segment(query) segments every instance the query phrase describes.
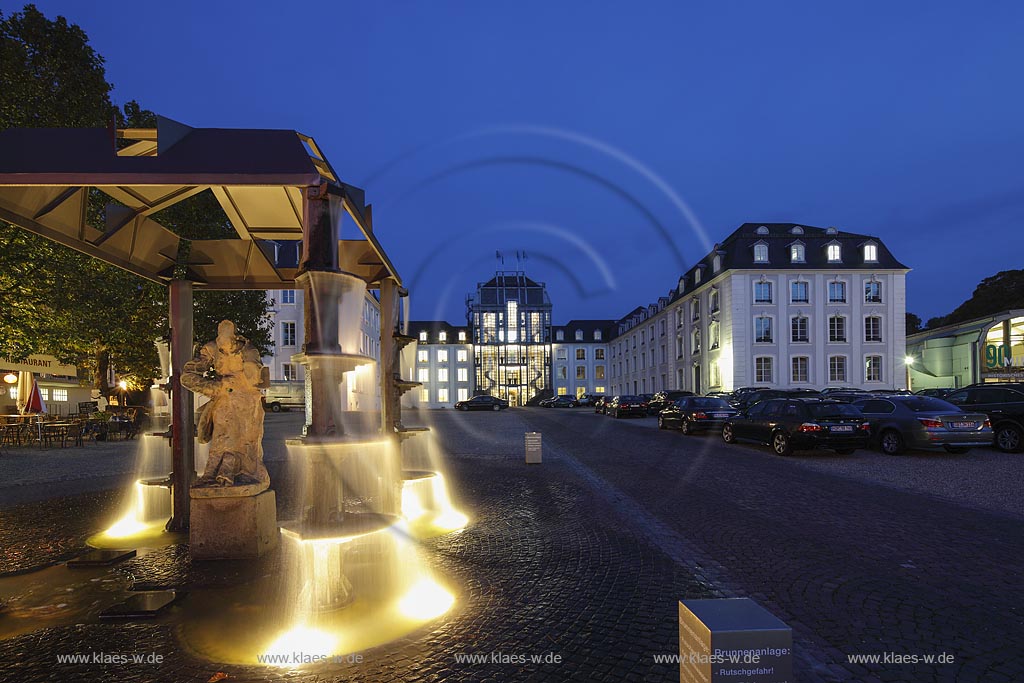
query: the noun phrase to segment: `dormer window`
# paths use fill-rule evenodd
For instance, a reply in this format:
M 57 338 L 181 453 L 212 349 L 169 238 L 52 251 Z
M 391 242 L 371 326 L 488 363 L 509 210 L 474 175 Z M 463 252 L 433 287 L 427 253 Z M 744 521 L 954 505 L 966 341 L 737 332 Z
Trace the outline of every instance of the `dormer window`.
M 754 263 L 768 263 L 768 245 L 763 242 L 759 242 L 754 245 Z
M 556 335 L 556 340 L 559 341 L 564 341 L 564 331 L 562 330 L 557 330 Z
M 878 255 L 877 244 L 869 243 L 864 245 L 863 249 L 864 259 L 865 262 L 878 262 Z
M 695 285 L 700 283 L 701 279 L 701 270 L 698 268 L 694 273 L 694 279 Z
M 685 277 L 680 277 L 678 281 L 677 290 L 678 294 L 682 294 L 685 288 Z
M 721 256 L 716 254 L 713 258 L 713 272 L 718 273 L 721 268 Z
M 424 343 L 428 342 L 427 341 L 428 336 L 426 331 L 421 331 L 419 334 L 419 342 Z
M 841 262 L 841 247 L 839 243 L 833 242 L 827 246 L 827 256 L 828 262 L 833 263 Z
M 804 234 L 804 229 L 800 226 L 795 226 L 790 230 L 791 234 L 798 235 L 800 235 Z
M 790 245 L 790 249 L 791 263 L 801 263 L 805 262 L 805 248 L 804 243 L 796 242 Z
M 763 226 L 758 227 L 756 231 L 756 234 L 761 235 L 768 235 L 769 233 L 769 229 L 765 226 L 761 225 Z
M 838 232 L 837 228 L 829 226 L 826 230 L 826 234 L 829 235 L 836 235 Z
M 602 334 L 601 330 L 595 330 L 594 333 L 594 340 L 597 341 L 601 341 L 602 339 Z
M 577 329 L 575 332 L 575 340 L 578 341 L 583 341 L 584 335 L 582 330 Z
M 447 340 L 447 334 L 445 331 L 441 331 L 440 333 L 439 331 L 439 342 L 444 344 Z
M 466 341 L 466 332 L 464 331 L 459 331 L 458 334 L 458 339 L 461 343 Z

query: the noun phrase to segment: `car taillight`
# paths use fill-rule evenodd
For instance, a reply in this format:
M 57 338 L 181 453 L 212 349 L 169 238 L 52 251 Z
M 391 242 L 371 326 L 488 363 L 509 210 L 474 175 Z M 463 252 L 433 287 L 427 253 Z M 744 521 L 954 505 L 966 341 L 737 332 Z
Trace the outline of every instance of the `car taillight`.
M 824 428 L 820 425 L 816 423 L 804 423 L 799 426 L 797 431 L 802 432 L 815 432 L 824 431 Z
M 870 427 L 871 429 L 870 423 L 866 422 L 865 422 L 860 425 L 860 429 L 866 431 L 870 431 Z
M 926 428 L 941 428 L 944 424 L 939 420 L 927 418 L 918 418 L 919 422 Z
M 694 418 L 697 419 L 707 419 L 707 415 L 703 412 L 697 412 L 695 413 L 694 414 Z

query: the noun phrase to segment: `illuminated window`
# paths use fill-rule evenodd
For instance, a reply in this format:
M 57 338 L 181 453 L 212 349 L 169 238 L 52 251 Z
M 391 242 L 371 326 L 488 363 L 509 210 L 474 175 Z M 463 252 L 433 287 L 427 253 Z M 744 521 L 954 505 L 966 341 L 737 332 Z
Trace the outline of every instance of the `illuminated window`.
M 763 243 L 759 243 L 754 246 L 754 261 L 757 263 L 764 263 L 768 262 L 768 245 Z
M 445 331 L 441 331 L 440 333 L 439 331 L 439 342 L 444 344 L 447 340 L 447 334 Z
M 558 387 L 558 388 L 557 392 L 559 396 L 562 396 L 567 394 L 567 388 L 563 386 L 562 387 Z
M 468 362 L 468 351 L 465 349 L 458 349 L 456 353 L 457 362 Z
M 709 343 L 711 349 L 717 349 L 720 345 L 720 322 L 714 321 L 709 324 Z
M 68 389 L 55 388 L 52 393 L 53 397 L 52 401 L 59 402 L 66 402 L 68 399 Z
M 468 382 L 468 368 L 457 368 L 457 380 L 460 382 Z
M 710 368 L 710 379 L 709 386 L 721 386 L 720 369 L 719 363 L 716 361 L 711 363 Z
M 437 361 L 440 363 L 447 363 L 449 358 L 448 351 L 447 349 L 438 349 L 437 354 Z
M 506 305 L 506 317 L 507 341 L 515 344 L 518 340 L 518 335 L 519 319 L 517 301 L 508 301 Z
M 296 346 L 296 323 L 291 321 L 282 322 L 282 346 Z
M 421 331 L 419 334 L 419 341 L 424 343 L 428 341 L 427 331 Z
M 597 341 L 601 341 L 602 339 L 602 334 L 601 330 L 595 330 L 594 333 L 594 340 Z
M 605 365 L 596 365 L 595 368 L 595 379 L 601 380 L 605 379 Z
M 465 342 L 466 340 L 466 332 L 464 331 L 459 331 L 458 334 L 458 341 L 461 342 Z
M 827 258 L 829 262 L 841 262 L 841 246 L 838 244 L 829 244 L 827 247 Z
M 49 401 L 50 399 L 49 389 L 44 387 L 40 387 L 40 392 L 41 396 L 44 401 Z
M 438 403 L 447 403 L 449 400 L 449 390 L 446 388 L 439 388 L 438 391 Z
M 297 366 L 292 363 L 283 363 L 281 367 L 282 369 L 282 378 L 286 381 L 297 381 L 298 379 Z
M 427 383 L 429 380 L 429 368 L 419 368 L 417 376 L 419 383 Z
M 437 371 L 437 378 L 439 382 L 447 382 L 449 376 L 447 368 L 439 368 Z
M 864 247 L 864 260 L 867 262 L 877 262 L 878 258 L 877 246 L 873 244 L 866 244 Z
M 791 245 L 790 249 L 791 261 L 793 263 L 801 263 L 805 262 L 805 248 L 803 244 L 796 243 Z
M 586 379 L 586 366 L 580 365 L 576 365 L 576 379 Z
M 576 360 L 586 360 L 586 348 L 580 348 L 575 350 Z
M 295 290 L 282 290 L 281 295 L 281 304 L 295 304 Z
M 18 395 L 17 386 L 11 386 L 9 389 L 9 398 L 13 400 L 16 400 Z
M 428 350 L 424 349 L 417 349 L 417 358 L 418 362 L 422 362 L 424 363 L 428 362 L 429 358 L 429 354 Z
M 878 382 L 882 381 L 882 356 L 872 355 L 865 358 L 865 381 L 869 381 Z
M 595 393 L 601 395 L 605 394 L 605 387 L 603 386 L 596 386 L 595 389 Z
M 576 341 L 583 341 L 584 337 L 584 334 L 582 330 L 577 329 L 574 336 Z
M 420 402 L 425 403 L 429 402 L 429 390 L 425 389 L 421 389 L 419 393 L 419 398 Z
M 601 348 L 597 348 L 595 351 L 595 360 L 605 360 L 605 349 Z
M 712 289 L 709 295 L 709 311 L 713 313 L 720 311 L 719 294 L 718 289 Z
M 468 388 L 459 388 L 457 391 L 457 400 L 464 401 L 468 399 Z

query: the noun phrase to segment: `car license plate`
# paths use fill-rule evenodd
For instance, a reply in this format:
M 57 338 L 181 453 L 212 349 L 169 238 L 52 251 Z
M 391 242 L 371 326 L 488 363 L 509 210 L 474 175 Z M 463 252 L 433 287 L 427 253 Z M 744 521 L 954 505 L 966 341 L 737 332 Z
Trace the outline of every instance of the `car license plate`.
M 830 431 L 832 432 L 849 433 L 853 432 L 853 426 L 849 425 L 839 425 L 830 427 Z
M 952 428 L 957 429 L 972 429 L 976 427 L 976 423 L 972 422 L 953 422 L 949 424 L 951 424 Z
M 714 418 L 724 418 L 728 417 L 728 413 L 713 413 L 712 416 Z

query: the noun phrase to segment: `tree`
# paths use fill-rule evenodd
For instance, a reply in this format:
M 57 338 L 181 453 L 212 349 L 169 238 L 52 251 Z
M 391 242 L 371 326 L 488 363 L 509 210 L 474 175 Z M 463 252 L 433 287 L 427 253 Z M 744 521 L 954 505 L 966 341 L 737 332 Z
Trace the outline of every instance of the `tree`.
M 991 315 L 1007 310 L 1024 308 L 1024 270 L 1007 270 L 983 279 L 975 289 L 970 299 L 964 302 L 948 315 L 930 319 L 927 324 L 928 328 L 954 324 Z
M 913 313 L 907 312 L 906 314 L 906 334 L 912 334 L 921 331 L 922 327 L 922 321 L 920 317 Z
M 49 353 L 78 366 L 84 376 L 92 375 L 94 386 L 108 395 L 107 369 L 111 363 L 134 386 L 146 386 L 159 372 L 154 340 L 168 333 L 166 288 L 0 221 L 0 300 L 6 313 L 0 320 L 1 352 L 19 360 L 33 353 Z M 132 100 L 120 112 L 110 102 L 111 85 L 106 81 L 102 58 L 89 45 L 85 32 L 62 17 L 50 21 L 31 4 L 20 12 L 0 17 L 0 120 L 0 129 L 12 127 L 105 127 L 115 120 L 119 127 L 155 127 L 157 117 Z M 198 292 L 196 296 L 197 339 L 205 339 L 209 319 L 232 318 L 264 353 L 271 349 L 269 303 L 265 292 Z M 231 237 L 235 232 L 212 194 L 207 192 L 157 214 L 154 218 L 186 239 Z M 89 204 L 89 221 L 101 225 L 104 205 L 113 200 L 96 191 Z

